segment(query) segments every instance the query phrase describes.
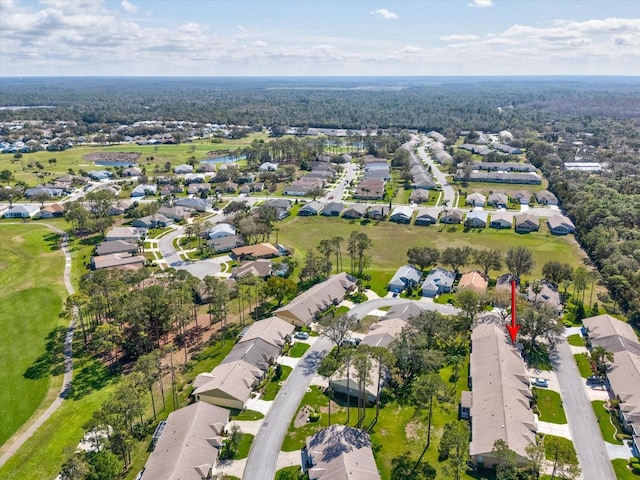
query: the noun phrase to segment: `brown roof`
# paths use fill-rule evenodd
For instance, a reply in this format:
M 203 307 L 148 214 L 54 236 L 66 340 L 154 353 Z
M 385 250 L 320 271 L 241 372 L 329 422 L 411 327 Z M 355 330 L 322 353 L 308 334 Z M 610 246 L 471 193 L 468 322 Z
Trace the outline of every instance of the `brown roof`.
M 222 444 L 225 426 L 229 420 L 229 410 L 203 402 L 198 402 L 177 410 L 169 414 L 165 428 L 147 462 L 144 469 L 143 480 L 162 479 L 200 480 L 207 477 L 209 470 L 215 466 L 218 455 L 218 449 Z
M 241 359 L 236 361 L 219 365 L 213 369 L 210 373 L 199 374 L 194 381 L 193 385 L 195 389 L 192 395 L 201 396 L 206 396 L 209 403 L 215 403 L 215 398 L 219 397 L 226 400 L 230 398 L 244 404 L 250 398 L 253 387 L 263 376 L 263 372 L 258 368 L 249 364 Z
M 41 209 L 41 211 L 44 211 L 52 213 L 64 213 L 65 210 L 63 206 L 59 204 L 50 204 Z
M 606 314 L 596 316 L 583 319 L 583 325 L 587 328 L 589 338 L 592 344 L 602 346 L 607 350 L 614 353 L 625 350 L 637 350 L 640 354 L 640 347 L 636 333 L 630 324 L 619 320 Z
M 471 457 L 490 455 L 495 441 L 501 439 L 505 441 L 510 449 L 516 452 L 522 463 L 526 457 L 525 449 L 530 444 L 535 442 L 536 423 L 530 406 L 531 392 L 523 361 L 517 349 L 512 345 L 505 329 L 493 323 L 483 323 L 475 327 L 472 332 L 471 374 L 472 396 L 471 416 L 472 420 L 472 440 L 470 446 Z
M 369 331 L 366 336 L 362 339 L 362 343 L 367 345 L 385 347 L 389 346 L 399 335 L 403 328 L 407 325 L 407 321 L 400 318 L 393 318 L 379 321 L 371 326 Z
M 272 266 L 270 260 L 266 259 L 258 259 L 258 260 L 246 262 L 239 266 L 232 268 L 231 273 L 233 277 L 239 278 L 246 275 L 251 274 L 255 276 L 261 277 L 265 277 L 271 274 Z
M 379 480 L 380 478 L 371 447 L 371 442 L 367 431 L 343 425 L 336 424 L 320 431 L 306 440 L 306 452 L 313 465 L 308 469 L 309 480 Z
M 249 341 L 256 338 L 260 338 L 267 342 L 280 348 L 282 348 L 286 342 L 288 337 L 292 334 L 295 328 L 292 324 L 276 317 L 270 317 L 256 322 L 249 327 L 239 341 L 239 343 Z
M 481 293 L 485 292 L 488 286 L 488 279 L 482 272 L 476 271 L 473 271 L 465 273 L 461 276 L 458 286 L 458 289 L 471 288 Z
M 95 270 L 109 268 L 120 268 L 124 267 L 129 268 L 139 268 L 143 266 L 145 262 L 145 258 L 141 256 L 132 256 L 129 254 L 123 253 L 125 254 L 111 254 L 93 257 L 92 262 Z

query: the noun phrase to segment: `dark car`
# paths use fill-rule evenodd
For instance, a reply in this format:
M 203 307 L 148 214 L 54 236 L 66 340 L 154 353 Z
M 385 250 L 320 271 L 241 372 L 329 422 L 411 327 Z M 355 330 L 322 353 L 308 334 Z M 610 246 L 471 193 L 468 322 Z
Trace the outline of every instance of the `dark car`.
M 591 376 L 587 378 L 587 384 L 598 385 L 602 385 L 604 384 L 604 380 L 602 377 L 598 376 Z

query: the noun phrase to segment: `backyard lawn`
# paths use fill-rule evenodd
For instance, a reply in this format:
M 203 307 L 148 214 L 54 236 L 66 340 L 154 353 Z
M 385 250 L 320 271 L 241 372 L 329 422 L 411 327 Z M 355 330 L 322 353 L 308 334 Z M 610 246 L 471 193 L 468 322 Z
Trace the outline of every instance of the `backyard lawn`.
M 0 221 L 0 324 L 0 392 L 0 403 L 3 412 L 0 424 L 0 445 L 4 444 L 34 413 L 45 399 L 50 388 L 59 390 L 64 370 L 62 351 L 66 321 L 58 316 L 62 309 L 66 291 L 63 285 L 64 257 L 58 246 L 58 235 L 44 226 L 36 224 L 12 224 Z
M 535 388 L 531 389 L 537 393 L 537 406 L 540 413 L 539 417 L 541 421 L 559 424 L 566 424 L 567 422 L 561 399 L 560 394 L 554 391 L 545 389 Z
M 398 225 L 389 221 L 347 220 L 340 218 L 292 216 L 283 221 L 279 227 L 279 242 L 293 248 L 295 258 L 302 263 L 307 249 L 317 246 L 320 241 L 325 238 L 340 236 L 347 240 L 352 231 L 363 231 L 372 241 L 372 247 L 370 251 L 370 266 L 366 271 L 372 275 L 371 288 L 380 295 L 386 294 L 386 285 L 399 266 L 407 264 L 406 250 L 413 246 L 427 246 L 441 248 L 469 245 L 475 248 L 486 248 L 506 250 L 512 247 L 515 242 L 531 250 L 535 261 L 535 268 L 524 280 L 541 278 L 543 265 L 548 261 L 554 259 L 569 263 L 574 267 L 580 266 L 583 255 L 575 241 L 570 238 L 552 236 L 539 232 L 520 236 L 511 230 L 475 229 L 465 232 L 463 226 L 440 225 L 425 227 L 410 225 Z M 348 267 L 349 261 L 345 243 L 343 250 L 344 264 Z M 469 265 L 464 269 L 469 269 L 479 267 L 474 265 Z M 491 272 L 492 277 L 504 272 Z

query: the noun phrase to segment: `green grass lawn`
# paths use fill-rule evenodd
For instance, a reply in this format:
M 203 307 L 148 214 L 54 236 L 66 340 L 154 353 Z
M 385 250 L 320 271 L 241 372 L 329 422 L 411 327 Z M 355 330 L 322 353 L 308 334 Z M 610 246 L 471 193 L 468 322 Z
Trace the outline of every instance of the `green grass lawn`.
M 39 407 L 47 395 L 49 388 L 59 388 L 64 370 L 62 351 L 66 321 L 58 316 L 62 309 L 66 291 L 63 285 L 64 257 L 58 246 L 58 236 L 46 227 L 35 224 L 12 224 L 0 221 L 0 324 L 0 403 L 2 407 L 2 420 L 0 424 L 0 445 L 4 444 Z
M 281 387 L 281 382 L 283 382 L 287 379 L 291 372 L 292 368 L 288 366 L 284 365 L 280 367 L 282 368 L 280 376 L 273 376 L 269 382 L 265 385 L 263 393 L 260 399 L 267 401 L 274 400 Z
M 603 438 L 605 441 L 614 444 L 621 445 L 624 443 L 615 437 L 616 430 L 611 421 L 611 417 L 609 411 L 604 408 L 605 401 L 591 401 Z
M 579 347 L 583 347 L 584 345 L 583 337 L 579 334 L 574 334 L 567 337 L 567 340 L 570 345 Z
M 591 367 L 591 362 L 587 355 L 582 353 L 573 355 L 577 364 L 580 374 L 583 378 L 587 378 L 593 374 Z
M 243 410 L 236 414 L 232 414 L 231 419 L 238 421 L 252 421 L 259 420 L 264 418 L 264 414 L 260 412 L 255 411 L 251 410 Z
M 551 390 L 536 388 L 532 388 L 537 394 L 537 406 L 540 413 L 540 420 L 542 421 L 560 424 L 566 424 L 567 422 L 561 399 L 560 394 Z
M 630 470 L 628 466 L 629 462 L 625 459 L 617 459 L 612 461 L 613 468 L 616 476 L 616 480 L 639 480 L 640 476 L 634 473 Z
M 289 356 L 293 358 L 301 358 L 304 354 L 310 347 L 310 345 L 306 343 L 300 342 L 295 342 L 293 346 L 289 349 L 288 356 Z
M 275 480 L 301 480 L 308 477 L 302 474 L 300 466 L 292 466 L 286 467 L 281 469 L 276 472 Z
M 462 246 L 467 245 L 477 248 L 496 248 L 506 251 L 516 243 L 532 250 L 535 266 L 530 275 L 526 276 L 524 281 L 542 277 L 542 265 L 553 259 L 569 263 L 574 267 L 581 265 L 581 260 L 584 256 L 573 238 L 552 236 L 538 232 L 520 236 L 511 230 L 475 229 L 465 232 L 463 226 L 455 226 L 439 225 L 427 227 L 408 225 L 398 225 L 389 221 L 372 222 L 322 217 L 305 217 L 291 216 L 279 224 L 279 242 L 294 248 L 294 257 L 302 264 L 306 251 L 310 248 L 315 248 L 322 239 L 337 236 L 347 239 L 353 230 L 366 233 L 372 241 L 372 247 L 370 251 L 370 266 L 366 271 L 372 275 L 371 288 L 380 295 L 386 294 L 386 285 L 399 266 L 407 263 L 406 249 L 415 246 L 428 246 L 442 249 L 446 246 Z M 349 261 L 345 242 L 343 246 L 344 264 L 348 267 Z M 491 272 L 492 277 L 507 272 L 503 269 L 499 272 Z M 465 270 L 480 267 L 476 265 L 468 265 Z
M 251 434 L 243 433 L 242 438 L 239 445 L 238 444 L 237 452 L 234 458 L 236 460 L 247 458 L 252 443 L 255 437 Z

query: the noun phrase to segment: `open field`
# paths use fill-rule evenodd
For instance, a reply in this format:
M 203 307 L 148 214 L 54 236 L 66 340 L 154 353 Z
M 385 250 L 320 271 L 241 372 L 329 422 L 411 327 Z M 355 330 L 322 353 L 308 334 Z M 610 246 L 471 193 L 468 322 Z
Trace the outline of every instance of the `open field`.
M 300 217 L 292 215 L 279 225 L 279 242 L 294 248 L 294 257 L 302 262 L 307 249 L 317 246 L 322 239 L 341 236 L 345 239 L 343 246 L 343 261 L 346 270 L 349 265 L 349 258 L 346 249 L 346 241 L 353 230 L 365 232 L 372 241 L 372 247 L 370 251 L 370 266 L 365 270 L 372 275 L 372 288 L 379 294 L 384 294 L 387 283 L 399 266 L 407 263 L 406 249 L 415 246 L 427 246 L 441 249 L 466 245 L 476 248 L 486 248 L 506 250 L 515 246 L 522 246 L 531 250 L 536 264 L 530 275 L 523 277 L 524 281 L 542 277 L 542 266 L 549 260 L 557 260 L 570 263 L 574 267 L 581 265 L 585 256 L 573 238 L 552 236 L 542 232 L 527 234 L 518 234 L 509 230 L 481 229 L 466 230 L 464 226 L 439 225 L 427 227 L 408 225 L 398 225 L 389 221 L 346 220 L 339 218 L 315 217 Z M 492 279 L 507 271 L 505 266 L 499 273 L 494 271 L 490 272 Z M 470 264 L 462 270 L 479 267 Z
M 106 169 L 106 167 L 96 166 L 89 160 L 82 159 L 84 155 L 99 152 L 131 152 L 140 153 L 138 160 L 139 165 L 146 168 L 149 173 L 153 172 L 157 165 L 161 170 L 168 161 L 173 166 L 185 163 L 191 157 L 195 157 L 197 163 L 209 157 L 206 152 L 217 151 L 234 150 L 248 145 L 255 139 L 268 139 L 268 133 L 257 133 L 238 140 L 225 140 L 221 143 L 212 143 L 208 140 L 198 140 L 191 143 L 184 143 L 177 145 L 145 145 L 129 144 L 85 146 L 77 146 L 67 150 L 55 152 L 43 151 L 23 154 L 21 160 L 13 161 L 13 156 L 9 154 L 0 155 L 0 170 L 7 169 L 13 172 L 16 180 L 21 180 L 33 185 L 38 184 L 35 163 L 40 162 L 44 168 L 41 172 L 52 178 L 56 176 L 68 173 L 69 169 L 73 169 L 77 174 L 81 168 L 87 171 L 97 169 Z M 57 159 L 55 163 L 50 164 L 48 160 L 53 158 Z
M 0 301 L 2 305 L 0 312 L 0 366 L 0 401 L 3 407 L 2 421 L 0 425 L 0 445 L 5 443 L 36 410 L 44 399 L 53 380 L 57 389 L 60 384 L 64 366 L 61 360 L 65 321 L 58 318 L 66 293 L 63 285 L 64 257 L 58 249 L 56 235 L 44 226 L 3 223 L 0 226 Z M 52 380 L 52 375 L 60 377 Z

